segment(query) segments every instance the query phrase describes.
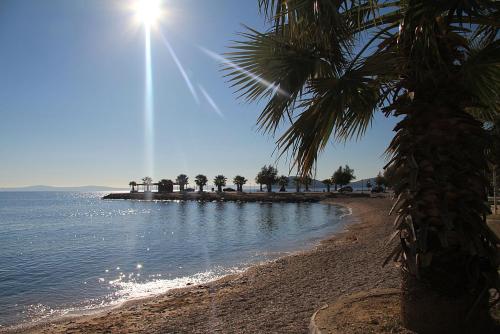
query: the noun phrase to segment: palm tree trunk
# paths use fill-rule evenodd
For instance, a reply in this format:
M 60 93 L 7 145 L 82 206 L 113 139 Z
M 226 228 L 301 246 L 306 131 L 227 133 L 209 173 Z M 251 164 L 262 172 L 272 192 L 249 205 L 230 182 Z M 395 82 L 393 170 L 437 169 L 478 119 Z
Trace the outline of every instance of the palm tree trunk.
M 494 166 L 493 169 L 493 190 L 493 212 L 496 216 L 497 212 L 497 196 L 496 191 L 497 185 L 496 176 L 496 172 L 497 166 Z
M 488 317 L 487 298 L 487 283 L 483 274 L 485 270 L 494 273 L 497 266 L 473 251 L 473 243 L 482 243 L 487 232 L 484 217 L 488 209 L 484 204 L 487 197 L 486 163 L 485 152 L 487 141 L 482 125 L 452 102 L 443 103 L 439 95 L 427 101 L 416 101 L 400 107 L 406 116 L 396 127 L 397 133 L 389 148 L 395 153 L 392 165 L 402 175 L 394 189 L 400 197 L 399 214 L 403 219 L 402 245 L 406 258 L 403 270 L 402 319 L 405 326 L 418 333 L 464 333 Z M 477 307 L 468 319 L 467 316 L 475 302 Z

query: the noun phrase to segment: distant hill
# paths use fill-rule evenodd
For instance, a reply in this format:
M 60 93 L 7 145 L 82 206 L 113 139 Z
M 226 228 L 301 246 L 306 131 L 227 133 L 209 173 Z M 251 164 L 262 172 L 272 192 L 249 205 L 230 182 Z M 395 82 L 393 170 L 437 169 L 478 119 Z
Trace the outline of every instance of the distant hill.
M 117 188 L 102 186 L 88 185 L 90 186 L 66 187 L 60 187 L 41 185 L 36 185 L 34 186 L 19 187 L 5 188 L 0 188 L 0 191 L 59 191 L 80 192 L 84 192 L 107 191 L 113 191 L 128 190 L 128 188 Z
M 373 185 L 371 186 L 375 186 L 375 177 L 371 178 L 370 178 L 354 181 L 349 184 L 354 188 L 361 188 L 362 186 L 365 188 L 368 181 Z
M 349 185 L 356 189 L 362 187 L 366 188 L 366 185 L 367 181 L 370 181 L 372 185 L 375 185 L 375 181 L 374 183 L 375 178 L 367 178 L 365 179 L 359 180 L 351 182 Z M 314 188 L 326 188 L 326 187 L 321 181 L 314 179 L 310 187 L 311 189 Z M 293 177 L 289 177 L 289 187 L 291 187 L 294 185 L 293 181 Z

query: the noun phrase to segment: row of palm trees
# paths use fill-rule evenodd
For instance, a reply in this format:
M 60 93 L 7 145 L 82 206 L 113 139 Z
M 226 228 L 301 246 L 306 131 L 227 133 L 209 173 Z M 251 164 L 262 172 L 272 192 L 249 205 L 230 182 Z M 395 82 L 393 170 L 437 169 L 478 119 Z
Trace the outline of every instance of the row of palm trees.
M 138 192 L 138 186 L 143 185 L 145 192 L 150 192 L 152 188 L 152 185 L 157 185 L 160 192 L 172 192 L 174 184 L 179 186 L 179 191 L 186 191 L 186 187 L 189 183 L 189 177 L 185 174 L 181 174 L 176 177 L 175 181 L 168 179 L 163 179 L 155 184 L 150 176 L 143 177 L 141 185 L 135 181 L 130 181 L 129 185 L 131 188 L 131 192 Z M 198 174 L 193 180 L 201 193 L 208 182 L 208 177 L 202 174 Z M 227 178 L 223 175 L 216 175 L 213 182 L 216 187 L 218 192 L 222 192 L 224 186 L 226 186 Z M 233 182 L 239 192 L 243 192 L 243 186 L 248 181 L 245 177 L 238 175 L 233 178 Z
M 303 185 L 307 193 L 310 189 L 313 179 L 309 176 L 303 176 L 289 177 L 285 175 L 278 176 L 278 170 L 274 167 L 270 165 L 264 165 L 255 178 L 256 183 L 260 184 L 260 192 L 265 185 L 268 192 L 272 192 L 272 186 L 277 183 L 280 187 L 280 192 L 285 192 L 291 181 L 295 186 L 296 192 L 300 192 Z M 173 192 L 173 185 L 179 185 L 179 191 L 185 191 L 186 187 L 189 183 L 189 177 L 185 174 L 181 174 L 176 177 L 175 181 L 168 179 L 161 179 L 158 183 L 154 183 L 151 177 L 147 176 L 143 178 L 141 184 L 134 181 L 128 182 L 131 187 L 131 192 L 137 192 L 139 185 L 143 186 L 145 192 L 150 192 L 153 185 L 158 185 L 158 192 Z M 353 170 L 347 166 L 341 167 L 329 178 L 321 181 L 326 187 L 329 193 L 332 185 L 338 185 L 342 186 L 347 184 L 354 178 Z M 217 188 L 217 192 L 222 192 L 227 183 L 228 178 L 220 174 L 213 179 L 213 183 Z M 208 179 L 204 174 L 199 174 L 193 179 L 200 192 L 208 184 Z M 236 175 L 233 179 L 233 184 L 237 187 L 236 191 L 243 192 L 243 186 L 249 181 L 241 175 Z

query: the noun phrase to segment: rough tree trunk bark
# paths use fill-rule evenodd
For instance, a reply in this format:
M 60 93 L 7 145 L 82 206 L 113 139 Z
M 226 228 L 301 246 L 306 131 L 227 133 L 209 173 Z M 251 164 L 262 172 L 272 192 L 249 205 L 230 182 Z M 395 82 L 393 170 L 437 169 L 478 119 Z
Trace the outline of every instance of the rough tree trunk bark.
M 464 333 L 492 333 L 492 324 L 487 312 L 488 308 L 488 292 L 480 299 L 476 309 L 469 315 L 472 305 L 477 301 L 477 295 L 465 293 L 457 296 L 448 296 L 437 292 L 434 288 L 423 282 L 407 272 L 403 272 L 401 313 L 404 326 L 420 334 Z
M 496 191 L 497 185 L 496 176 L 496 172 L 497 166 L 494 166 L 493 169 L 493 212 L 496 216 L 497 212 L 497 195 Z
M 488 209 L 484 204 L 487 198 L 486 159 L 484 155 L 487 142 L 481 123 L 457 106 L 435 103 L 441 96 L 427 101 L 414 101 L 404 107 L 405 118 L 396 126 L 397 133 L 390 147 L 395 154 L 392 166 L 397 169 L 400 176 L 395 187 L 396 194 L 400 196 L 398 211 L 402 228 L 401 239 L 405 257 L 403 269 L 402 318 L 405 327 L 420 334 L 447 333 L 486 333 L 478 327 L 487 325 L 489 316 L 487 305 L 489 283 L 486 278 L 486 274 L 495 276 L 496 263 L 492 263 L 491 252 L 497 247 L 486 242 L 492 240 L 483 218 Z M 474 311 L 467 317 L 474 305 Z

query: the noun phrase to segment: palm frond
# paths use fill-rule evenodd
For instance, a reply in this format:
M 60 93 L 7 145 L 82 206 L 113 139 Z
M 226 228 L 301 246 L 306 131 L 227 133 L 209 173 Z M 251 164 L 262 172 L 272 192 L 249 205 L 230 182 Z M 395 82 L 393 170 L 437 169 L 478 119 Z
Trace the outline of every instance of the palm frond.
M 364 68 L 360 67 L 344 74 L 342 77 L 317 78 L 310 81 L 308 88 L 309 98 L 302 100 L 299 107 L 304 111 L 295 119 L 293 125 L 278 139 L 278 146 L 282 153 L 290 150 L 295 158 L 294 164 L 302 173 L 307 174 L 313 167 L 319 153 L 325 148 L 331 137 L 340 141 L 362 136 L 371 123 L 374 112 L 380 101 L 380 82 L 364 75 Z
M 474 47 L 469 50 L 468 58 L 462 66 L 462 73 L 464 82 L 466 89 L 474 95 L 478 101 L 478 105 L 475 106 L 475 113 L 481 112 L 483 118 L 490 118 L 500 112 L 500 42 L 498 40 L 484 46 L 480 45 Z

